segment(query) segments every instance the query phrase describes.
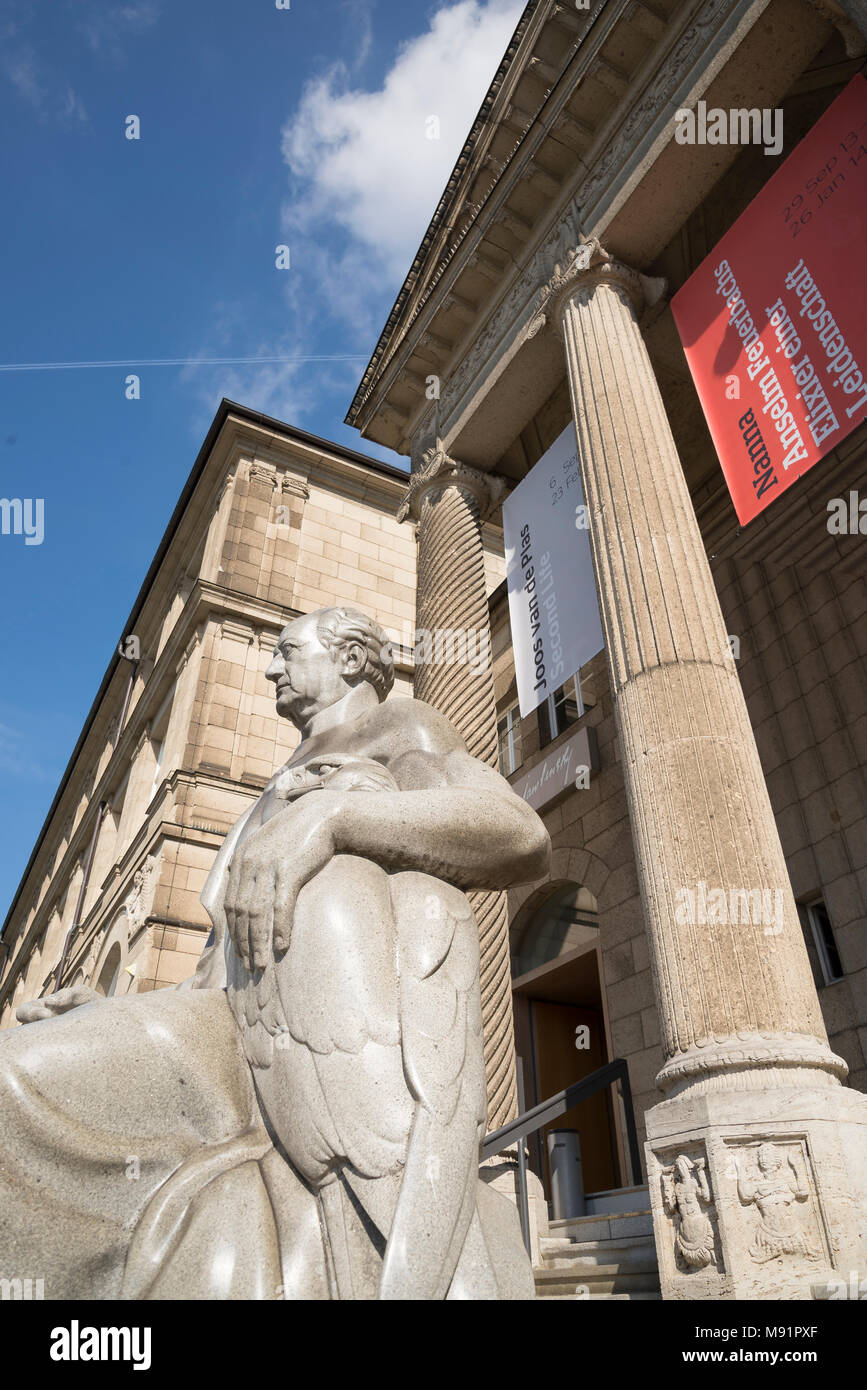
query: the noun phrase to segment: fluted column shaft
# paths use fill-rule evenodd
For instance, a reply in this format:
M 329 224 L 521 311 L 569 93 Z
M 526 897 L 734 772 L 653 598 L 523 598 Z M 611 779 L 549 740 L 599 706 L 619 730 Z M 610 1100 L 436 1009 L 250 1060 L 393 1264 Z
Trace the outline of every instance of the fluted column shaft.
M 590 536 L 623 761 L 623 769 L 666 1057 L 659 1084 L 681 1087 L 716 1072 L 759 1066 L 805 1066 L 828 1082 L 846 1069 L 830 1052 L 770 800 L 699 528 L 637 317 L 650 281 L 615 263 L 599 248 L 585 253 L 559 288 L 558 314 L 562 327 L 584 493 L 591 519 Z
M 494 768 L 497 764 L 498 744 L 482 531 L 483 517 L 505 490 L 502 481 L 456 463 L 439 449 L 426 454 L 424 468 L 412 477 L 406 509 L 418 519 L 415 695 L 443 713 L 461 733 L 471 754 Z M 507 901 L 505 892 L 474 892 L 469 895 L 478 924 L 480 939 L 480 973 L 489 1130 L 497 1129 L 517 1114 L 517 1101 Z

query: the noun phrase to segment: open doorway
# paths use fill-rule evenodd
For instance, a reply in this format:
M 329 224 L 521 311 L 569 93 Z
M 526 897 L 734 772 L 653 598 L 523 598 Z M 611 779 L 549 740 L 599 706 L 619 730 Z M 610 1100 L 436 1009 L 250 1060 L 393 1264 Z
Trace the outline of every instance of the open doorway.
M 591 892 L 576 883 L 559 885 L 532 914 L 521 933 L 512 969 L 517 1053 L 521 1060 L 525 1110 L 529 1109 L 595 1072 L 611 1059 L 603 998 L 597 903 Z M 540 1178 L 548 1198 L 552 1195 L 546 1131 L 568 1129 L 578 1131 L 584 1189 L 588 1193 L 605 1191 L 631 1182 L 624 1159 L 617 1103 L 609 1087 L 584 1100 L 528 1140 L 530 1165 Z

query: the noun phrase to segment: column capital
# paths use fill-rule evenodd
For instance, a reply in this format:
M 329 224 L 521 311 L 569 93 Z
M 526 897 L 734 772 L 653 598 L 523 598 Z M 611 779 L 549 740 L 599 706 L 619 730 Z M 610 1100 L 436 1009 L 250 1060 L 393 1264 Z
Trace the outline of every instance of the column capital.
M 568 250 L 565 260 L 555 265 L 553 274 L 544 287 L 545 314 L 562 329 L 563 313 L 567 305 L 579 296 L 588 298 L 599 284 L 607 284 L 622 291 L 628 299 L 637 317 L 646 309 L 657 303 L 667 288 L 666 279 L 659 277 L 648 277 L 613 257 L 595 237 Z
M 449 456 L 438 439 L 435 446 L 426 450 L 422 456 L 423 466 L 418 472 L 411 474 L 407 491 L 397 513 L 399 523 L 410 517 L 419 520 L 422 498 L 433 488 L 455 487 L 474 498 L 479 508 L 480 517 L 484 520 L 505 495 L 509 484 L 498 475 L 481 471 L 459 462 Z

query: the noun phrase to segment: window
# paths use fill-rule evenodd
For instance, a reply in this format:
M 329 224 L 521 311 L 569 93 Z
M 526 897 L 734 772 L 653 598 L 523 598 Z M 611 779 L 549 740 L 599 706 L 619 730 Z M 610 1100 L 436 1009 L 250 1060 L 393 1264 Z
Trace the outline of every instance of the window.
M 164 744 L 164 740 L 152 740 L 152 744 L 155 761 L 155 765 L 153 779 L 148 800 L 148 805 L 153 798 L 160 784 L 162 767 Z
M 542 703 L 538 709 L 540 749 L 544 747 L 555 739 L 580 717 L 584 709 L 577 680 L 574 676 Z
M 595 941 L 599 932 L 597 899 L 588 889 L 571 881 L 549 895 L 534 912 L 521 934 L 518 949 L 513 961 L 513 975 L 519 977 Z
M 162 704 L 150 727 L 150 740 L 155 763 L 152 785 L 148 800 L 148 805 L 153 798 L 162 782 L 169 722 L 174 694 L 174 686 Z
M 828 985 L 842 979 L 844 974 L 827 909 L 824 903 L 821 899 L 799 908 L 805 928 L 808 932 L 807 945 L 818 987 Z M 809 950 L 811 944 L 815 950 Z
M 508 708 L 498 721 L 499 766 L 502 775 L 507 777 L 517 769 L 523 762 L 521 721 L 518 704 Z

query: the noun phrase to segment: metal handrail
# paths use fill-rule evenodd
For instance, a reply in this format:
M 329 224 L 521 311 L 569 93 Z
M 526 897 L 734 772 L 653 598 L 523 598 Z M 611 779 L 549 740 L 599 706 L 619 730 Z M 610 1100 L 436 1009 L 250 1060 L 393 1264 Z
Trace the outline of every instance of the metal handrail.
M 634 1184 L 641 1181 L 641 1162 L 627 1064 L 624 1059 L 615 1059 L 567 1088 L 518 1116 L 504 1126 L 490 1133 L 483 1142 L 481 1154 L 483 1160 L 493 1157 L 567 1112 L 575 1105 L 618 1081 L 621 1085 L 630 1162 Z M 526 1168 L 523 1145 L 518 1144 L 520 1213 L 525 1245 L 530 1253 L 528 1200 Z

